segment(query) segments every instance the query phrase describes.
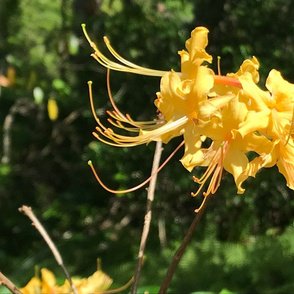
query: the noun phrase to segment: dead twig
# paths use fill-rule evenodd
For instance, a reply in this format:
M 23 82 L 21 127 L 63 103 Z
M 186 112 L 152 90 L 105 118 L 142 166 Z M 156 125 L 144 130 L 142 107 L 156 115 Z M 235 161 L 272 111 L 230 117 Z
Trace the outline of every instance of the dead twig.
M 8 278 L 0 272 L 0 285 L 4 286 L 12 292 L 12 293 L 17 294 L 22 294 L 22 293 Z
M 154 194 L 156 185 L 157 175 L 158 174 L 155 174 L 150 181 L 150 182 L 147 195 L 147 200 L 145 218 L 142 233 L 138 256 L 137 263 L 137 265 L 134 277 L 134 281 L 131 294 L 136 294 L 137 292 L 140 275 L 145 248 L 149 232 L 151 220 L 152 212 L 152 203 L 154 199 Z M 151 174 L 152 176 L 158 169 L 162 152 L 162 143 L 163 142 L 159 141 L 156 144 L 156 148 L 155 150 L 152 169 Z
M 45 241 L 52 252 L 56 260 L 59 265 L 63 270 L 65 274 L 66 278 L 69 282 L 74 293 L 74 294 L 78 294 L 77 290 L 75 286 L 72 281 L 71 277 L 66 268 L 63 262 L 63 260 L 58 250 L 48 234 L 45 229 L 34 214 L 31 208 L 32 207 L 25 206 L 25 205 L 18 209 L 30 218 L 32 222 L 32 225 L 34 225 L 41 235 Z
M 197 213 L 186 234 L 181 244 L 177 250 L 174 255 L 171 263 L 167 271 L 158 293 L 159 294 L 164 294 L 166 293 L 168 289 L 173 276 L 178 265 L 193 234 L 204 213 L 211 196 L 211 195 L 205 197 L 207 197 L 207 198 L 199 212 Z

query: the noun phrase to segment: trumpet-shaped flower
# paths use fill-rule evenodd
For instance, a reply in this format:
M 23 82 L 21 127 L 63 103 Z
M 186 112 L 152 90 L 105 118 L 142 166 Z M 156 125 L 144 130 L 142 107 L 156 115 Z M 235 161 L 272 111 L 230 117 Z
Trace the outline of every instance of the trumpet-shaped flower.
M 257 131 L 264 134 L 272 140 L 278 139 L 286 141 L 291 128 L 293 114 L 294 100 L 294 85 L 284 80 L 279 72 L 273 69 L 269 74 L 266 82 L 266 86 L 269 91 L 263 91 L 255 84 L 250 76 L 244 76 L 240 77 L 240 81 L 242 84 L 243 92 L 240 92 L 240 97 L 247 105 L 249 109 L 249 113 L 245 121 L 241 124 L 238 132 L 243 136 L 251 132 Z
M 255 151 L 260 155 L 249 163 L 246 172 L 246 176 L 250 176 L 255 177 L 256 174 L 260 169 L 270 167 L 277 165 L 280 173 L 284 176 L 287 182 L 287 186 L 293 190 L 294 188 L 294 142 L 291 136 L 286 146 L 283 141 L 278 140 L 272 141 L 267 139 L 263 136 L 260 136 L 261 144 L 256 147 Z
M 288 186 L 294 190 L 294 167 L 293 163 L 294 153 L 294 149 L 293 138 L 291 134 L 293 126 L 294 100 L 294 85 L 286 81 L 277 70 L 272 70 L 269 75 L 266 81 L 266 86 L 269 91 L 263 91 L 248 77 L 242 77 L 240 80 L 244 90 L 243 94 L 240 93 L 240 99 L 251 103 L 249 114 L 245 121 L 241 123 L 238 132 L 243 136 L 251 132 L 256 132 L 262 137 L 264 137 L 264 142 L 255 148 L 255 152 L 260 155 L 253 160 L 249 165 L 246 173 L 250 176 L 254 176 L 262 167 L 270 167 L 277 164 L 279 171 L 285 176 Z
M 108 79 L 108 94 L 115 111 L 107 113 L 117 122 L 109 121 L 117 127 L 123 128 L 132 132 L 137 132 L 138 136 L 125 136 L 118 134 L 111 129 L 104 126 L 97 117 L 93 105 L 92 107 L 98 126 L 94 135 L 98 139 L 105 143 L 120 147 L 134 146 L 155 141 L 161 140 L 165 142 L 172 138 L 183 134 L 185 126 L 193 124 L 200 119 L 208 120 L 217 110 L 208 100 L 208 95 L 215 82 L 232 85 L 240 88 L 241 85 L 237 78 L 216 76 L 213 71 L 203 64 L 203 62 L 211 62 L 212 58 L 206 51 L 208 30 L 203 27 L 198 27 L 191 33 L 191 37 L 186 43 L 187 51 L 180 51 L 182 69 L 180 73 L 154 70 L 141 67 L 126 60 L 117 53 L 112 47 L 108 39 L 103 38 L 109 50 L 120 63 L 114 62 L 105 57 L 94 43 L 93 43 L 85 30 L 85 26 L 83 25 L 84 32 L 95 53 L 91 55 L 101 64 L 109 69 L 134 73 L 144 75 L 158 76 L 162 77 L 160 90 L 157 94 L 157 98 L 155 104 L 162 115 L 164 119 L 142 122 L 133 121 L 129 115 L 125 115 L 120 112 L 115 105 L 112 98 Z M 226 102 L 234 96 L 230 95 L 225 97 Z M 91 101 L 92 99 L 92 90 L 90 90 Z M 132 125 L 128 128 L 125 124 Z
M 89 294 L 112 293 L 116 293 L 120 292 L 129 287 L 133 280 L 133 279 L 120 288 L 116 289 L 108 290 L 111 285 L 113 280 L 100 269 L 98 263 L 98 268 L 96 272 L 88 278 L 73 278 L 72 281 L 76 289 L 78 294 Z M 73 293 L 70 283 L 66 280 L 62 286 L 57 285 L 55 277 L 53 273 L 45 268 L 41 268 L 41 280 L 37 277 L 33 277 L 28 283 L 25 287 L 21 288 L 20 291 L 25 294 L 68 294 Z
M 248 112 L 248 110 L 245 104 L 239 101 L 238 97 L 234 97 L 222 110 L 222 114 L 221 118 L 214 118 L 211 124 L 210 128 L 203 128 L 203 134 L 207 135 L 212 140 L 209 148 L 199 148 L 200 146 L 197 141 L 195 145 L 190 145 L 186 144 L 185 156 L 181 159 L 182 163 L 188 170 L 192 170 L 196 166 L 206 166 L 207 168 L 203 175 L 199 178 L 194 176 L 193 178 L 196 183 L 201 184 L 197 192 L 190 195 L 196 196 L 204 186 L 206 182 L 210 179 L 206 192 L 203 193 L 204 197 L 215 193 L 220 184 L 222 176 L 223 169 L 232 174 L 234 178 L 239 194 L 243 193 L 245 191 L 241 185 L 249 175 L 246 172 L 248 164 L 248 159 L 246 155 L 247 151 L 259 144 L 259 136 L 256 136 L 253 132 L 243 137 L 239 134 L 235 135 L 234 130 L 238 129 L 239 124 L 244 120 Z
M 160 112 L 160 119 L 148 122 L 141 122 L 133 121 L 129 115 L 122 114 L 113 102 L 109 84 L 109 70 L 107 77 L 108 92 L 114 111 L 108 113 L 116 122 L 109 120 L 114 126 L 134 132 L 138 132 L 138 136 L 129 136 L 121 135 L 104 126 L 96 115 L 93 103 L 91 83 L 89 83 L 91 107 L 98 126 L 93 134 L 99 140 L 110 145 L 121 147 L 133 146 L 160 140 L 166 143 L 171 139 L 180 135 L 184 135 L 185 154 L 181 161 L 190 172 L 195 165 L 205 165 L 210 155 L 214 153 L 216 145 L 221 149 L 214 157 L 214 162 L 226 157 L 222 153 L 227 153 L 230 144 L 226 143 L 221 148 L 232 128 L 226 129 L 226 138 L 224 137 L 211 146 L 210 151 L 201 149 L 205 136 L 211 138 L 211 134 L 216 131 L 214 121 L 222 121 L 222 110 L 236 95 L 241 88 L 239 77 L 246 73 L 250 73 L 257 82 L 259 62 L 254 58 L 244 62 L 237 73 L 226 76 L 217 75 L 203 63 L 212 63 L 212 57 L 205 50 L 208 43 L 208 30 L 203 27 L 198 27 L 192 31 L 191 38 L 186 41 L 186 50 L 178 51 L 181 58 L 181 73 L 172 71 L 166 72 L 143 68 L 124 59 L 112 48 L 108 39 L 104 39 L 109 50 L 120 63 L 113 62 L 105 57 L 89 37 L 83 25 L 84 32 L 95 53 L 91 55 L 100 63 L 109 69 L 146 75 L 161 76 L 160 90 L 155 101 L 155 105 Z M 220 177 L 214 176 L 207 192 L 215 192 L 218 186 Z M 232 166 L 226 168 L 233 173 L 236 183 L 240 182 L 238 178 L 246 165 L 244 160 L 242 167 L 237 173 Z M 196 155 L 207 153 L 206 159 L 201 161 Z M 212 167 L 216 163 L 207 164 L 210 176 Z M 97 180 L 103 184 L 90 163 Z M 238 184 L 238 192 L 243 191 Z M 231 156 L 227 156 L 225 164 Z M 103 186 L 112 192 L 119 192 L 109 189 Z M 126 123 L 132 126 L 127 128 Z M 204 177 L 204 183 L 208 177 Z M 243 115 L 240 121 L 246 116 Z

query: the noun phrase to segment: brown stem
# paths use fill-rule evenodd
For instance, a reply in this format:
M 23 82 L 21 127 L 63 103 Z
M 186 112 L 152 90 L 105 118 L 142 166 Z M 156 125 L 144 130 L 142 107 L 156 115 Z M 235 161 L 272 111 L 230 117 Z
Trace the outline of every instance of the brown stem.
M 174 255 L 171 263 L 167 271 L 158 293 L 159 294 L 164 294 L 166 293 L 168 289 L 173 276 L 178 265 L 181 259 L 190 240 L 199 222 L 204 214 L 207 205 L 209 200 L 210 195 L 208 195 L 206 200 L 200 211 L 197 213 L 192 223 L 189 228 L 187 233 L 184 238 L 180 246 L 177 250 Z
M 12 293 L 17 294 L 22 294 L 22 293 L 8 278 L 0 272 L 0 285 L 3 285 L 4 286 L 12 292 Z
M 58 250 L 53 242 L 45 229 L 34 214 L 31 208 L 27 206 L 23 205 L 19 210 L 29 217 L 31 219 L 32 223 L 36 228 L 39 232 L 45 241 L 52 252 L 56 260 L 59 265 L 63 270 L 65 274 L 66 278 L 69 282 L 74 293 L 74 294 L 78 294 L 77 290 L 75 286 L 72 281 L 71 277 L 66 268 L 63 262 L 63 260 Z
M 144 222 L 141 239 L 138 256 L 136 269 L 134 277 L 134 281 L 131 294 L 136 294 L 137 292 L 140 275 L 145 248 L 149 232 L 151 220 L 152 212 L 152 203 L 154 199 L 154 194 L 156 185 L 157 175 L 156 173 L 151 180 L 149 186 L 147 196 L 147 200 L 145 217 Z M 163 142 L 159 141 L 156 144 L 156 148 L 155 150 L 152 169 L 151 174 L 154 174 L 158 169 L 162 152 L 162 143 Z

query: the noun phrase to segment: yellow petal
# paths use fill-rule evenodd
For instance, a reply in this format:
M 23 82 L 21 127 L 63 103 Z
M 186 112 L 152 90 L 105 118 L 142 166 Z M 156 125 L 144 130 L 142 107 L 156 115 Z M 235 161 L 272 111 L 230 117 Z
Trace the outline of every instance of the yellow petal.
M 208 43 L 208 35 L 209 31 L 207 28 L 203 27 L 196 27 L 191 33 L 191 38 L 186 41 L 186 47 L 190 55 L 190 60 L 193 64 L 198 66 L 202 64 L 205 60 L 206 61 L 210 63 L 212 62 L 212 56 L 208 54 L 205 50 L 206 47 Z
M 285 179 L 286 179 L 287 185 L 290 189 L 294 190 L 294 167 L 293 163 L 286 162 L 285 160 L 281 159 L 279 159 L 277 163 L 278 168 L 280 173 L 284 175 Z
M 245 73 L 250 73 L 252 77 L 252 79 L 254 83 L 258 83 L 259 81 L 259 75 L 258 71 L 259 67 L 259 63 L 256 57 L 252 57 L 252 59 L 247 59 L 243 62 L 238 71 L 234 74 L 229 74 L 227 75 L 233 77 L 237 78 L 243 75 L 245 75 Z
M 110 277 L 100 270 L 97 270 L 93 275 L 88 278 L 86 283 L 81 288 L 81 293 L 79 294 L 87 294 L 91 293 L 96 294 L 100 293 L 108 289 L 111 285 L 113 281 Z
M 41 280 L 39 278 L 35 277 L 33 277 L 28 283 L 25 287 L 21 288 L 20 291 L 24 294 L 40 294 L 41 292 Z
M 285 99 L 288 103 L 294 100 L 294 85 L 283 79 L 283 78 L 280 72 L 274 69 L 272 70 L 271 70 L 266 81 L 266 86 L 268 90 L 272 93 L 272 95 L 276 101 L 275 101 L 277 104 L 283 102 Z
M 248 164 L 248 159 L 246 155 L 240 149 L 234 148 L 234 141 L 232 141 L 226 156 L 224 160 L 224 167 L 226 171 L 233 175 L 236 186 L 238 190 L 237 193 L 240 194 L 244 193 L 245 189 L 241 186 L 243 182 L 247 179 L 248 176 L 244 174 Z
M 56 287 L 56 280 L 54 275 L 52 272 L 45 268 L 42 268 L 41 270 L 42 288 L 41 293 L 51 293 L 51 294 L 55 293 Z

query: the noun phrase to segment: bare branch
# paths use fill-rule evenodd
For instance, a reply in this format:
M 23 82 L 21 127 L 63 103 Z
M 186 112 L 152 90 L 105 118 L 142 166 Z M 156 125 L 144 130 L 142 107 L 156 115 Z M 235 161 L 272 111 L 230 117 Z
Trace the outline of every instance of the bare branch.
M 199 210 L 190 226 L 187 233 L 184 238 L 181 244 L 177 250 L 174 255 L 171 263 L 167 271 L 158 293 L 159 294 L 165 294 L 167 291 L 173 276 L 178 265 L 193 234 L 205 211 L 208 203 L 210 199 L 211 195 L 208 195 L 201 209 Z
M 25 205 L 18 209 L 30 218 L 32 222 L 32 225 L 34 225 L 44 239 L 48 246 L 52 252 L 57 262 L 63 270 L 65 274 L 66 278 L 69 282 L 74 293 L 74 294 L 78 294 L 77 290 L 75 286 L 72 281 L 71 277 L 66 268 L 63 262 L 63 260 L 58 250 L 48 234 L 45 229 L 34 214 L 31 208 L 32 207 L 25 206 Z
M 0 272 L 0 285 L 3 285 L 4 286 L 12 292 L 12 293 L 17 294 L 22 294 L 22 293 L 8 278 Z
M 9 112 L 5 118 L 3 125 L 3 155 L 0 161 L 4 164 L 8 164 L 10 163 L 11 155 L 11 131 L 13 124 L 15 115 L 18 113 L 24 116 L 27 116 L 35 107 L 34 103 L 28 99 L 24 98 L 18 98 L 14 103 L 10 109 Z
M 151 220 L 152 212 L 152 203 L 154 199 L 154 194 L 156 185 L 157 175 L 156 173 L 151 180 L 149 186 L 147 196 L 146 212 L 145 217 L 142 233 L 139 251 L 138 255 L 136 271 L 134 277 L 134 283 L 132 289 L 132 294 L 136 294 L 138 286 L 139 280 L 145 248 L 149 232 Z M 151 175 L 155 173 L 158 169 L 162 152 L 162 143 L 163 142 L 159 141 L 156 144 L 156 148 L 155 150 Z

